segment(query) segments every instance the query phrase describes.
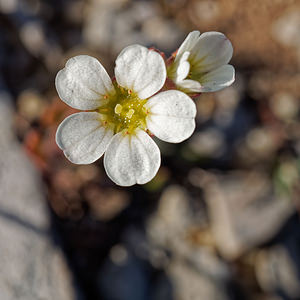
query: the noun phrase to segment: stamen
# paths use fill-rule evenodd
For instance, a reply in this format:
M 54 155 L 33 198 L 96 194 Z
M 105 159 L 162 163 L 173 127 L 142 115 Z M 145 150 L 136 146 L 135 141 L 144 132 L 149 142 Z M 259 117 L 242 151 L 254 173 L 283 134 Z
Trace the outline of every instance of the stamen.
M 123 109 L 122 105 L 118 104 L 115 106 L 114 112 L 119 115 L 120 115 L 121 111 L 122 113 L 122 107 Z
M 98 110 L 104 119 L 101 124 L 104 126 L 111 126 L 116 134 L 117 133 L 123 131 L 127 134 L 132 134 L 136 128 L 142 128 L 146 129 L 146 121 L 145 119 L 148 113 L 147 109 L 144 106 L 147 100 L 141 100 L 138 96 L 132 89 L 128 89 L 121 87 L 114 83 L 115 91 L 116 92 L 102 96 L 105 100 L 102 106 Z
M 135 109 L 131 109 L 127 112 L 126 117 L 128 117 L 130 120 L 133 115 L 135 111 L 133 110 Z

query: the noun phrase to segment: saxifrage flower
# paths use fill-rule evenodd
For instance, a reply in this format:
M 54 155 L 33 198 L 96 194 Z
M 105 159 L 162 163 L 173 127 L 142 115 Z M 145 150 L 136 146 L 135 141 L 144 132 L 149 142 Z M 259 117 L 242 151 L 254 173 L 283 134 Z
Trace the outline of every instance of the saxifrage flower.
M 166 68 L 163 58 L 156 52 L 139 45 L 133 45 L 124 49 L 119 55 L 116 61 L 115 72 L 116 81 L 112 82 L 104 68 L 97 59 L 84 55 L 74 57 L 68 60 L 65 67 L 56 76 L 56 88 L 61 99 L 73 108 L 90 111 L 76 113 L 66 118 L 57 129 L 56 142 L 70 161 L 77 164 L 89 164 L 100 158 L 104 154 L 104 166 L 108 176 L 117 184 L 123 186 L 129 186 L 137 183 L 143 184 L 151 180 L 156 174 L 160 165 L 160 150 L 148 133 L 149 131 L 162 140 L 173 143 L 177 143 L 186 139 L 193 133 L 195 126 L 196 107 L 191 98 L 182 92 L 173 90 L 157 93 L 164 85 L 166 78 Z
M 186 38 L 178 50 L 175 57 L 172 62 L 168 67 L 168 77 L 173 80 L 176 86 L 185 92 L 189 93 L 212 92 L 220 90 L 232 84 L 235 79 L 235 72 L 234 67 L 228 64 L 233 54 L 233 48 L 231 42 L 227 39 L 225 35 L 219 32 L 206 32 L 200 35 L 200 31 L 192 31 Z

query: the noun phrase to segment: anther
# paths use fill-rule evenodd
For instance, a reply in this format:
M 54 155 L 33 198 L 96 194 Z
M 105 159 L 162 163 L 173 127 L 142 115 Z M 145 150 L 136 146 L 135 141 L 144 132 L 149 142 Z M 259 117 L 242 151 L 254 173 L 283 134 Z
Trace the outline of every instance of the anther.
M 130 120 L 133 115 L 135 111 L 133 110 L 135 109 L 131 109 L 127 112 L 126 117 L 128 117 Z
M 122 107 L 123 109 L 122 105 L 118 104 L 115 106 L 114 112 L 119 115 L 120 115 L 121 111 L 122 113 Z

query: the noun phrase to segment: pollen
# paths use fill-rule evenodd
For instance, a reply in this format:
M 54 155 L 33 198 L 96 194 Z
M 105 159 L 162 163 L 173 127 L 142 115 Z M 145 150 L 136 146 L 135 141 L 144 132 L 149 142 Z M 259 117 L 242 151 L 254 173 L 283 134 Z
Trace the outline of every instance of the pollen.
M 135 111 L 133 110 L 135 109 L 131 109 L 127 112 L 126 116 L 128 119 L 132 119 L 131 118 L 133 115 Z
M 133 134 L 136 128 L 140 128 L 146 130 L 146 119 L 148 112 L 144 105 L 148 101 L 139 98 L 137 93 L 132 90 L 119 87 L 116 83 L 114 85 L 115 89 L 115 93 L 107 96 L 107 103 L 99 108 L 98 112 L 103 115 L 104 118 L 107 123 L 114 128 L 115 134 L 122 131 L 126 134 Z
M 120 115 L 122 111 L 123 108 L 121 104 L 120 106 L 119 102 L 115 107 L 114 111 L 116 115 L 117 114 Z

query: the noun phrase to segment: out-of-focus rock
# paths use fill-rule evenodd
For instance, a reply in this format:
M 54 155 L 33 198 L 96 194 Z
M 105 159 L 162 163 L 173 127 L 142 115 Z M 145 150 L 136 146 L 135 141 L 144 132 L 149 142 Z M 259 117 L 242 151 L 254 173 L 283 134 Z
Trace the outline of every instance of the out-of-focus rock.
M 89 5 L 85 13 L 85 22 L 83 30 L 83 34 L 86 41 L 93 48 L 112 53 L 114 55 L 118 54 L 125 46 L 136 43 L 148 46 L 156 46 L 164 51 L 174 51 L 179 46 L 180 40 L 183 36 L 182 31 L 175 22 L 166 19 L 160 16 L 156 3 L 147 1 L 133 1 L 129 3 L 123 0 L 117 1 L 92 1 Z
M 249 132 L 246 138 L 246 144 L 249 150 L 257 156 L 261 157 L 259 158 L 266 157 L 270 157 L 270 155 L 274 155 L 278 147 L 279 146 L 272 130 L 268 128 L 255 128 Z
M 189 146 L 194 153 L 198 156 L 203 157 L 216 158 L 223 154 L 225 150 L 226 145 L 225 144 L 224 136 L 221 131 L 212 128 L 208 128 L 208 129 L 195 133 L 191 138 L 189 142 Z
M 220 12 L 220 7 L 218 2 L 209 0 L 207 1 L 194 1 L 189 10 L 189 14 L 190 14 L 192 20 L 196 23 L 199 19 L 203 22 L 209 23 L 217 18 Z
M 227 296 L 226 291 L 222 285 L 218 285 L 212 280 L 208 277 L 205 276 L 184 261 L 175 259 L 171 262 L 166 271 L 169 276 L 174 287 L 174 300 L 188 300 L 203 299 L 220 300 L 231 299 Z
M 237 148 L 237 156 L 236 158 L 240 165 L 245 166 L 252 166 L 258 164 L 262 165 L 266 165 L 270 164 L 276 155 L 277 151 L 284 142 L 285 135 L 283 129 L 269 126 L 271 127 L 259 127 L 251 129 L 247 134 L 245 139 L 241 141 Z
M 298 99 L 292 94 L 285 92 L 279 92 L 274 95 L 270 100 L 270 105 L 273 112 L 278 118 L 285 121 L 289 121 L 294 119 L 298 116 L 299 108 L 300 104 Z
M 300 28 L 300 8 L 296 9 L 290 10 L 284 13 L 279 19 L 274 22 L 272 30 L 272 33 L 275 39 L 279 42 L 285 46 L 293 46 L 299 48 L 300 48 L 300 38 L 299 34 Z
M 256 277 L 261 288 L 266 292 L 278 293 L 279 292 L 283 293 L 291 299 L 295 299 L 295 300 L 300 298 L 300 279 L 294 264 L 293 260 L 286 249 L 280 245 L 276 245 L 267 250 L 261 250 L 257 256 L 255 262 L 255 267 Z
M 20 32 L 20 36 L 23 43 L 30 53 L 31 53 L 35 56 L 37 56 L 41 54 L 46 46 L 46 42 L 44 33 L 42 25 L 38 22 L 31 21 L 26 23 L 21 27 Z
M 149 41 L 154 44 L 159 46 L 159 48 L 165 51 L 170 53 L 174 51 L 179 46 L 178 41 L 183 37 L 181 31 L 177 27 L 176 23 L 161 16 L 155 16 L 150 18 L 143 23 L 142 31 L 144 35 L 148 37 Z
M 41 116 L 45 109 L 46 105 L 45 99 L 43 99 L 41 95 L 35 90 L 24 90 L 20 95 L 17 100 L 18 108 L 19 113 L 28 121 L 32 121 L 36 119 Z
M 26 300 L 39 299 L 51 300 L 56 299 L 69 300 L 74 299 L 71 280 L 62 252 L 51 242 L 49 228 L 50 224 L 40 180 L 14 138 L 11 123 L 12 114 L 8 95 L 1 93 L 0 98 L 0 148 L 1 152 L 0 163 L 0 188 L 1 192 L 0 211 L 0 254 L 0 262 L 1 266 L 0 277 L 1 300 L 22 299 Z
M 166 189 L 161 197 L 157 213 L 152 216 L 147 225 L 147 231 L 150 241 L 150 260 L 155 266 L 164 268 L 174 287 L 174 296 L 176 300 L 187 299 L 229 299 L 225 289 L 225 284 L 229 277 L 230 272 L 226 264 L 219 259 L 209 247 L 195 243 L 190 239 L 191 233 L 197 231 L 200 236 L 205 218 L 202 211 L 198 211 L 193 210 L 187 193 L 181 186 L 171 186 Z
M 255 171 L 248 173 L 240 171 L 224 176 L 216 176 L 212 174 L 206 174 L 202 173 L 198 180 L 200 185 L 205 189 L 205 198 L 207 203 L 213 234 L 215 238 L 217 246 L 223 256 L 230 260 L 235 259 L 249 250 L 258 245 L 267 241 L 275 235 L 290 215 L 294 212 L 294 208 L 289 198 L 281 198 L 275 195 L 269 179 L 265 174 Z
M 17 8 L 18 2 L 17 0 L 0 0 L 0 10 L 2 13 L 6 13 L 7 14 L 15 12 Z
M 115 265 L 119 265 L 121 266 L 125 264 L 127 262 L 128 258 L 128 254 L 127 250 L 123 245 L 119 244 L 114 246 L 110 249 L 110 251 L 109 255 L 111 260 Z
M 172 244 L 178 242 L 184 235 L 187 229 L 191 224 L 192 220 L 191 215 L 191 211 L 189 211 L 188 200 L 186 193 L 184 189 L 178 186 L 172 186 L 165 190 L 165 191 L 162 195 L 160 200 L 157 214 L 152 217 L 149 222 L 148 232 L 151 238 L 155 240 L 155 242 L 161 245 L 166 245 L 169 243 L 171 243 L 170 247 L 177 248 Z M 178 237 L 176 238 L 171 238 L 173 235 Z M 181 241 L 178 246 L 180 246 Z
M 100 47 L 106 49 L 110 43 L 111 39 L 112 32 L 111 28 L 113 23 L 112 22 L 114 15 L 114 11 L 111 9 L 101 9 L 101 1 L 97 6 L 93 1 L 87 9 L 85 14 L 85 18 L 83 30 L 83 36 L 87 44 L 94 48 L 98 48 Z

